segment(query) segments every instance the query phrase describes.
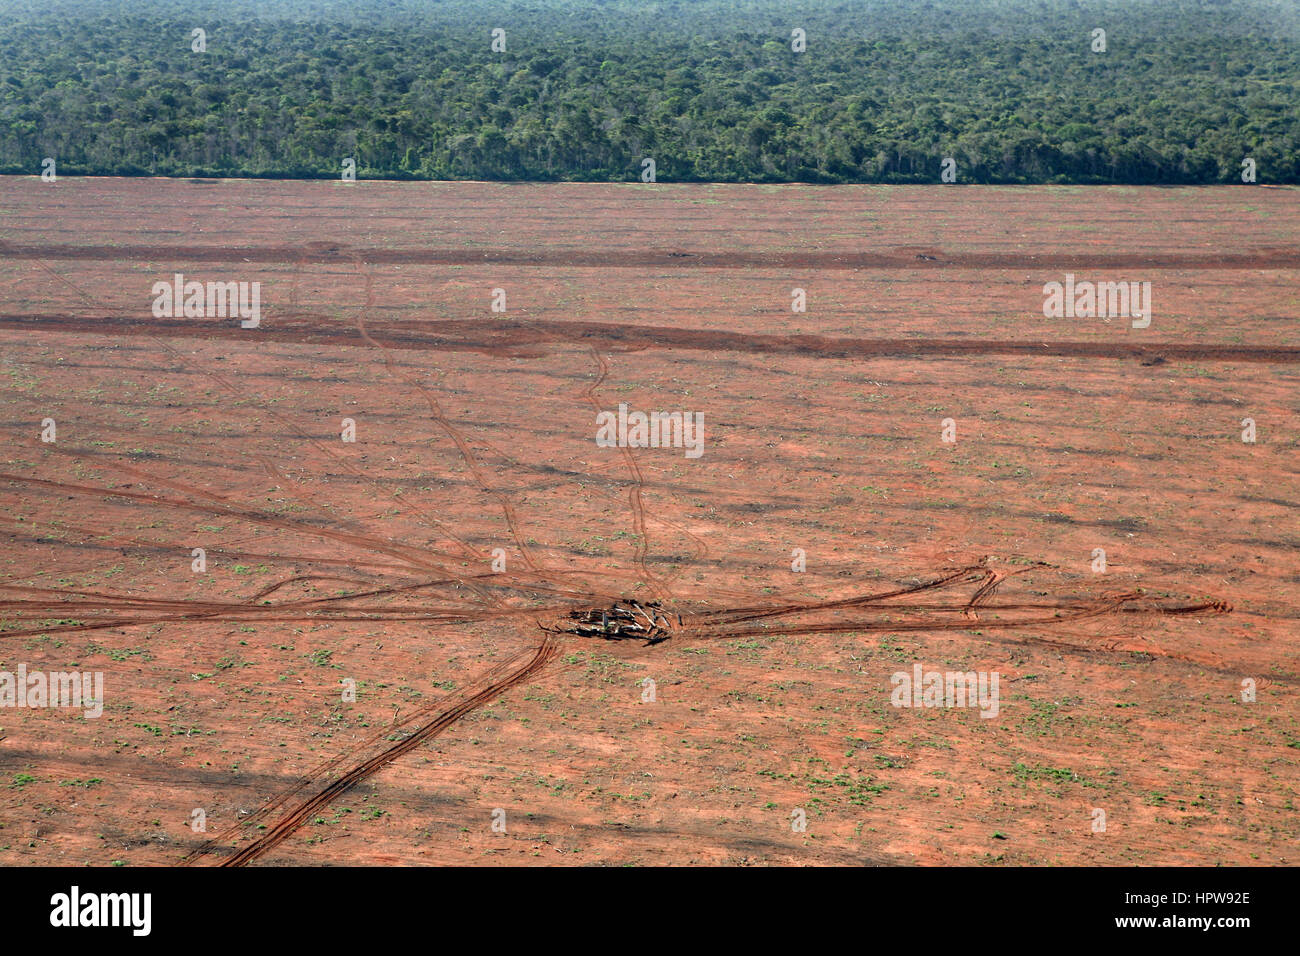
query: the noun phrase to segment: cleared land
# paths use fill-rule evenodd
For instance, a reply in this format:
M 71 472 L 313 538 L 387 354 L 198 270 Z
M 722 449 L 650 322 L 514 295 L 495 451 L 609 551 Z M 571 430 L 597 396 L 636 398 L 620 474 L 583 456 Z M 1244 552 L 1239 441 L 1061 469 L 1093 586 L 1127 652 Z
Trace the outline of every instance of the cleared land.
M 0 179 L 0 335 L 6 451 L 0 474 L 0 670 L 104 672 L 105 712 L 0 709 L 0 863 L 245 863 L 1295 863 L 1300 789 L 1298 448 L 1300 189 L 786 187 L 224 182 Z M 151 287 L 179 272 L 196 280 L 261 282 L 262 322 L 153 316 Z M 700 413 L 705 450 L 597 448 L 595 414 L 618 408 Z M 1044 282 L 1151 281 L 1153 320 L 1043 317 Z M 999 673 L 999 710 L 893 707 L 891 674 L 924 670 Z M 669 639 L 652 646 L 569 634 L 571 612 L 634 599 L 669 610 Z M 791 312 L 792 288 L 807 290 L 807 313 Z

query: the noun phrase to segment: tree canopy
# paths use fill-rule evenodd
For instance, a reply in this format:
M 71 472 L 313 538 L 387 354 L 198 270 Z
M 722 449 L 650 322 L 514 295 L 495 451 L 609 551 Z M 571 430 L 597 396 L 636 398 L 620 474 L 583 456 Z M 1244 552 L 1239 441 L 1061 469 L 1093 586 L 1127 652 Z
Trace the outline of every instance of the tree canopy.
M 52 156 L 60 173 L 309 177 L 338 177 L 344 159 L 353 158 L 360 178 L 620 181 L 637 179 L 645 157 L 654 158 L 658 181 L 779 182 L 938 182 L 942 159 L 952 157 L 960 183 L 1239 183 L 1244 158 L 1254 159 L 1261 182 L 1300 183 L 1300 27 L 1295 4 L 1270 0 L 961 0 L 667 2 L 523 0 L 281 2 L 140 0 L 110 7 L 88 0 L 53 0 L 0 17 L 0 172 L 31 174 Z M 205 31 L 206 50 L 193 50 L 195 28 Z M 504 30 L 504 50 L 493 50 L 493 30 Z M 806 49 L 796 53 L 795 30 L 806 34 Z

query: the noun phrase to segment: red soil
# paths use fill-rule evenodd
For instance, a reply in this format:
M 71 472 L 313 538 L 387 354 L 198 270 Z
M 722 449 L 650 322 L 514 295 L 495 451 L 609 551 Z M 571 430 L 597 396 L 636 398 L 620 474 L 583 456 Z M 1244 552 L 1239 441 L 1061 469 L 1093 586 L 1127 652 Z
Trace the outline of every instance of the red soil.
M 0 179 L 0 325 L 7 452 L 0 467 L 0 669 L 103 671 L 105 713 L 0 708 L 0 863 L 836 863 L 1295 863 L 1299 748 L 1296 412 L 1300 190 L 627 186 Z M 246 331 L 233 319 L 155 319 L 150 286 L 178 272 L 199 280 L 261 281 L 263 324 Z M 1153 282 L 1154 320 L 1044 319 L 1042 285 L 1064 276 Z M 597 448 L 594 414 L 617 407 L 702 413 L 705 450 Z M 683 616 L 668 641 L 650 647 L 563 634 L 569 609 L 655 599 Z M 891 674 L 924 670 L 998 672 L 1000 710 L 892 707 Z M 791 288 L 807 289 L 808 312 L 791 313 Z M 508 312 L 490 312 L 492 289 L 506 289 Z M 58 442 L 40 442 L 45 417 L 57 420 Z M 356 421 L 357 442 L 340 442 L 341 419 Z M 194 547 L 207 549 L 207 571 L 190 570 Z M 1091 571 L 1093 549 L 1106 549 L 1106 574 Z

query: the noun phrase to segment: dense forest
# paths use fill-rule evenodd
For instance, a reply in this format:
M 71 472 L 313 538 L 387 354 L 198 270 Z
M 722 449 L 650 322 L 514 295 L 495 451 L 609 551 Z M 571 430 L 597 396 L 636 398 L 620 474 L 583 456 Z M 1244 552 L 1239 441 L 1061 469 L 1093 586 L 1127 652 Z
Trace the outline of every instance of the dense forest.
M 631 0 L 443 0 L 277 0 L 212 2 L 55 0 L 28 4 L 0 1 L 0 172 L 33 174 L 52 156 L 60 174 L 337 177 L 350 156 L 360 178 L 636 181 L 646 157 L 654 158 L 658 181 L 939 182 L 942 158 L 953 157 L 958 183 L 1240 183 L 1244 157 L 1254 159 L 1260 183 L 1300 183 L 1300 20 L 1294 0 L 868 0 L 861 2 L 773 0 L 636 3 Z

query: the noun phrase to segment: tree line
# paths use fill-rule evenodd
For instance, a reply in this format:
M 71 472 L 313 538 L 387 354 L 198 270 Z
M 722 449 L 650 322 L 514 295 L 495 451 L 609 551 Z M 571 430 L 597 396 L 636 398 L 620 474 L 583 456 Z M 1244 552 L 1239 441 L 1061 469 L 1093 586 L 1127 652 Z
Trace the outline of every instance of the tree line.
M 260 3 L 181 4 L 170 0 L 142 0 L 108 11 L 97 3 L 59 0 L 0 21 L 0 172 L 31 174 L 50 156 L 60 173 L 189 176 L 337 177 L 350 157 L 360 178 L 621 181 L 637 180 L 649 156 L 659 181 L 858 183 L 938 182 L 947 157 L 959 182 L 1189 184 L 1239 182 L 1248 157 L 1262 182 L 1300 183 L 1300 47 L 1294 10 L 1267 0 L 1128 0 L 1093 4 L 1028 0 L 820 2 L 553 2 L 288 2 L 268 14 Z

